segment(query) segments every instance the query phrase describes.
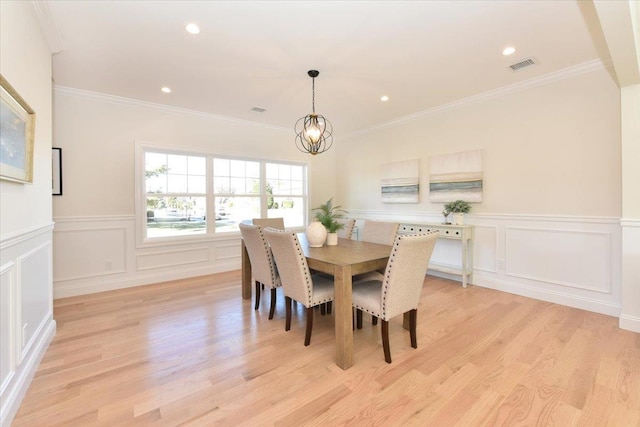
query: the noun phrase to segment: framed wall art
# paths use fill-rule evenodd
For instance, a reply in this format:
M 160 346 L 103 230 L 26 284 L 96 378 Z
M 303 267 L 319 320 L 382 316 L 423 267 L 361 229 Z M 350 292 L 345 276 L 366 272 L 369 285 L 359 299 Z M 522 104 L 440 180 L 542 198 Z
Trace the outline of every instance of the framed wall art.
M 35 113 L 24 100 L 2 75 L 0 75 L 0 179 L 2 179 L 24 183 L 31 183 L 33 179 L 33 162 L 35 119 Z
M 62 149 L 53 147 L 52 150 L 52 195 L 62 195 Z

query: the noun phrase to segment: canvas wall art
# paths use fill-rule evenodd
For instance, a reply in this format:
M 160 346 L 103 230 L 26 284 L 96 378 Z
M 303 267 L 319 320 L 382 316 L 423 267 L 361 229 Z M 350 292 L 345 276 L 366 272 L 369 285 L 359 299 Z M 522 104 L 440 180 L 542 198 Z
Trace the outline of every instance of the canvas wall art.
M 429 171 L 430 181 L 429 188 L 430 194 L 429 198 L 431 202 L 449 202 L 459 200 L 463 200 L 469 202 L 482 202 L 483 182 L 482 153 L 481 150 L 475 150 L 429 157 Z
M 402 161 L 384 164 L 381 167 L 381 201 L 384 203 L 419 203 L 419 162 L 416 158 L 415 160 Z

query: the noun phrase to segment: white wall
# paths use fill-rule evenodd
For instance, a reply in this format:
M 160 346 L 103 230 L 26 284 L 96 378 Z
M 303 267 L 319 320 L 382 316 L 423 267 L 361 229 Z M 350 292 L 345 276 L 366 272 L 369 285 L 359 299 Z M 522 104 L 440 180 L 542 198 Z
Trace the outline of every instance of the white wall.
M 466 104 L 463 100 L 451 108 L 354 136 L 338 147 L 338 179 L 350 183 L 340 187 L 339 197 L 344 205 L 358 209 L 383 209 L 387 211 L 424 210 L 438 212 L 442 211 L 442 203 L 430 203 L 428 199 L 428 160 L 430 156 L 479 149 L 483 151 L 484 181 L 483 203 L 473 205 L 472 213 L 544 215 L 571 215 L 619 217 L 621 213 L 620 158 L 620 97 L 618 88 L 604 68 L 600 67 L 594 71 L 501 96 L 487 97 L 479 103 Z M 382 204 L 379 195 L 380 165 L 388 162 L 420 158 L 421 196 L 419 205 L 400 205 Z
M 240 267 L 239 233 L 229 233 L 193 243 L 165 244 L 144 246 L 136 245 L 135 231 L 134 166 L 135 144 L 139 142 L 215 154 L 309 163 L 310 205 L 315 206 L 333 196 L 335 186 L 335 149 L 316 157 L 301 153 L 295 147 L 293 129 L 274 128 L 115 97 L 57 87 L 54 94 L 55 123 L 54 144 L 63 150 L 64 195 L 53 199 L 53 209 L 55 223 L 54 294 L 56 298 L 236 269 Z M 111 261 L 112 269 L 105 269 L 105 260 Z
M 623 113 L 622 122 L 623 172 L 622 176 L 623 184 L 622 245 L 623 254 L 622 277 L 622 293 L 623 297 L 622 310 L 620 318 L 620 327 L 640 333 L 640 118 L 640 84 L 622 87 L 622 109 Z
M 373 218 L 411 222 L 440 222 L 443 203 L 430 203 L 428 197 L 429 156 L 478 149 L 482 149 L 484 172 L 483 203 L 473 203 L 467 222 L 476 226 L 474 248 L 475 267 L 473 283 L 479 285 L 617 316 L 620 312 L 621 299 L 620 282 L 621 235 L 620 231 L 621 193 L 620 91 L 605 68 L 597 64 L 586 64 L 511 89 L 486 94 L 353 136 L 338 147 L 337 168 L 340 186 L 336 195 L 355 218 Z M 416 204 L 382 204 L 380 200 L 380 166 L 385 163 L 409 159 L 420 159 L 420 202 Z M 459 265 L 458 256 L 440 243 L 434 254 L 442 262 Z
M 41 31 L 31 2 L 13 2 L 1 1 L 0 6 L 0 72 L 25 100 L 36 113 L 33 184 L 25 184 L 0 181 L 0 425 L 8 425 L 15 414 L 39 361 L 55 333 L 55 323 L 52 317 L 52 240 L 51 175 L 52 104 L 51 89 L 51 53 Z

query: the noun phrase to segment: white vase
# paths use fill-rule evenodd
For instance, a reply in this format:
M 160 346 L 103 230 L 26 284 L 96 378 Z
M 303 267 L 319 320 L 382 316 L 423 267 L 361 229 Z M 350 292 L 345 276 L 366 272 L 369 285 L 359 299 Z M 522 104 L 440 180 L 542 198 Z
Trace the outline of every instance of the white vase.
M 325 227 L 320 222 L 314 221 L 307 227 L 306 232 L 306 236 L 310 247 L 322 247 L 324 244 L 327 237 L 327 232 Z
M 456 225 L 464 225 L 464 213 L 460 212 L 455 212 L 457 213 L 453 213 L 453 224 Z
M 326 242 L 327 246 L 331 246 L 339 244 L 338 243 L 338 234 L 336 233 L 328 233 L 327 235 Z

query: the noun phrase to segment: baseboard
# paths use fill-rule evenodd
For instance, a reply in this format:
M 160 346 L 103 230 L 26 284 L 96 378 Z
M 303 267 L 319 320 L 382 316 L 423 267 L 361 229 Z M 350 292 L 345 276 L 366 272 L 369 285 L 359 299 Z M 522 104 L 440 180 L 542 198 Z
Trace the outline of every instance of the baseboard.
M 619 325 L 620 329 L 628 330 L 633 332 L 640 333 L 640 317 L 633 316 L 621 314 L 619 320 Z
M 13 384 L 9 386 L 6 397 L 4 397 L 0 403 L 0 425 L 5 426 L 10 425 L 17 412 L 40 362 L 54 337 L 56 332 L 56 320 L 50 319 L 47 326 L 43 330 L 41 335 L 33 349 L 29 353 L 20 366 L 13 381 Z

